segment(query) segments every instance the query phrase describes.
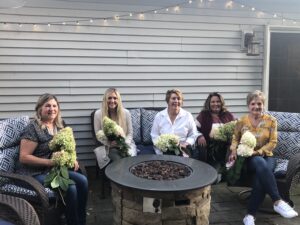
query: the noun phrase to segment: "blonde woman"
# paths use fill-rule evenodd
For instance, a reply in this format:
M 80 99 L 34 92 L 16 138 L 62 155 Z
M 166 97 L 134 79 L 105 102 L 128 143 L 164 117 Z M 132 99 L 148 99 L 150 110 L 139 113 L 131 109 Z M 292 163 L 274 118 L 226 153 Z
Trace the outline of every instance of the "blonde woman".
M 133 140 L 133 133 L 131 117 L 130 112 L 122 106 L 122 102 L 120 93 L 114 88 L 110 88 L 106 90 L 106 91 L 103 97 L 102 105 L 101 109 L 96 111 L 94 117 L 94 125 L 95 135 L 98 131 L 103 129 L 103 118 L 106 116 L 113 120 L 120 126 L 121 126 L 124 132 L 125 136 L 126 143 L 130 146 L 129 153 L 132 156 L 136 156 L 137 153 L 135 144 Z M 121 158 L 116 147 L 116 141 L 110 142 L 109 141 L 104 145 L 108 153 L 108 157 L 112 160 L 117 160 Z

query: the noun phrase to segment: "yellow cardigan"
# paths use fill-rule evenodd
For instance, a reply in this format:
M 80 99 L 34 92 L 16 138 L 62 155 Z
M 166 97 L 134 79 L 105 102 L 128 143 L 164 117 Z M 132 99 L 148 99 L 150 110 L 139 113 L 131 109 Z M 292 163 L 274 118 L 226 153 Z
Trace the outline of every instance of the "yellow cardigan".
M 248 115 L 242 116 L 238 121 L 235 127 L 234 134 L 232 140 L 231 149 L 237 149 L 237 147 L 241 138 L 241 137 L 245 131 L 250 131 L 256 138 L 257 143 L 255 149 L 253 149 L 259 153 L 259 155 L 266 156 L 273 156 L 273 149 L 276 147 L 277 143 L 277 123 L 276 119 L 272 116 L 265 114 L 264 114 L 262 118 L 262 120 L 258 125 L 257 127 L 253 127 L 249 119 Z

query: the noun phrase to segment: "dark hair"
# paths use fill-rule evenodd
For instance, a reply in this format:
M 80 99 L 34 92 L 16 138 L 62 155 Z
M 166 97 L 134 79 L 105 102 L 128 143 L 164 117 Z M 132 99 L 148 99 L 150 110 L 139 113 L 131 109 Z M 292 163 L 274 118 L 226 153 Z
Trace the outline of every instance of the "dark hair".
M 165 99 L 168 104 L 172 94 L 176 94 L 177 96 L 181 98 L 182 102 L 183 100 L 183 96 L 182 92 L 178 89 L 170 89 L 172 90 L 168 90 L 166 93 L 166 95 Z
M 35 107 L 36 114 L 36 118 L 40 126 L 42 126 L 42 121 L 41 110 L 43 105 L 47 102 L 53 99 L 56 101 L 58 108 L 58 113 L 56 118 L 55 119 L 55 123 L 57 127 L 62 128 L 63 126 L 63 122 L 61 116 L 60 103 L 59 105 L 58 99 L 53 95 L 48 93 L 44 93 L 46 94 L 41 95 L 38 100 Z
M 213 92 L 209 94 L 204 104 L 203 110 L 201 111 L 206 111 L 211 112 L 210 104 L 211 100 L 211 98 L 215 96 L 219 98 L 221 103 L 221 107 L 220 114 L 225 112 L 227 111 L 227 107 L 225 106 L 225 102 L 223 97 L 222 96 L 222 95 L 217 92 Z

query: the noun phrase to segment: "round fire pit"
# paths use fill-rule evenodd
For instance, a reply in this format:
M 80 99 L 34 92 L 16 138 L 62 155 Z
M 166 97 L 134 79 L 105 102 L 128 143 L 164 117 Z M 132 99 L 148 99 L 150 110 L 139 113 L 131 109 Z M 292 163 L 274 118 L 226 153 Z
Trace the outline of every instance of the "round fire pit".
M 209 225 L 210 201 L 210 185 L 217 179 L 217 173 L 215 169 L 207 164 L 190 158 L 168 155 L 141 155 L 136 157 L 128 157 L 114 162 L 107 167 L 105 172 L 107 176 L 111 181 L 112 191 L 112 200 L 114 208 L 113 225 L 175 225 Z

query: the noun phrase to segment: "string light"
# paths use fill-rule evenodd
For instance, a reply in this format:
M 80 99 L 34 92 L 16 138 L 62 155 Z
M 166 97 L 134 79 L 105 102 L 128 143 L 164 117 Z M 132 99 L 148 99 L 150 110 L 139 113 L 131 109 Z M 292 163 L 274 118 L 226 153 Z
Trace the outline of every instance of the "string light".
M 96 20 L 103 20 L 105 24 L 108 20 L 113 20 L 117 21 L 123 18 L 130 17 L 134 16 L 132 15 L 137 15 L 140 20 L 144 20 L 145 18 L 145 14 L 149 14 L 152 13 L 156 14 L 160 11 L 164 10 L 168 12 L 172 11 L 176 13 L 180 11 L 180 6 L 193 3 L 193 0 L 182 0 L 182 2 L 175 5 L 171 5 L 159 8 L 146 11 L 135 12 L 131 12 L 126 14 L 113 16 L 104 18 L 98 18 L 82 19 L 73 21 L 53 22 L 38 23 L 38 25 L 45 25 L 49 27 L 54 24 L 59 25 L 73 24 L 80 25 L 81 23 L 88 22 L 92 23 Z M 263 17 L 265 13 L 264 12 L 260 10 L 255 8 L 254 6 L 250 6 L 246 4 L 239 3 L 239 0 L 227 0 L 224 8 L 231 9 L 236 5 L 239 5 L 239 7 L 245 9 L 243 10 L 257 11 L 256 16 L 259 18 L 263 18 Z M 297 24 L 297 21 L 290 18 L 285 18 L 281 15 L 279 19 L 283 22 L 287 21 L 291 21 L 293 24 Z M 265 10 L 266 13 L 274 18 L 278 18 L 278 13 L 270 12 L 266 12 Z M 24 25 L 22 23 L 14 22 L 8 22 L 8 24 L 15 24 L 21 27 Z M 201 3 L 208 2 L 214 2 L 214 0 L 197 0 Z M 29 25 L 31 24 L 35 27 L 37 27 L 37 25 L 32 23 L 24 23 Z M 6 26 L 7 22 L 1 22 Z M 200 4 L 198 4 L 198 7 L 200 7 Z M 212 5 L 207 5 L 210 6 Z

